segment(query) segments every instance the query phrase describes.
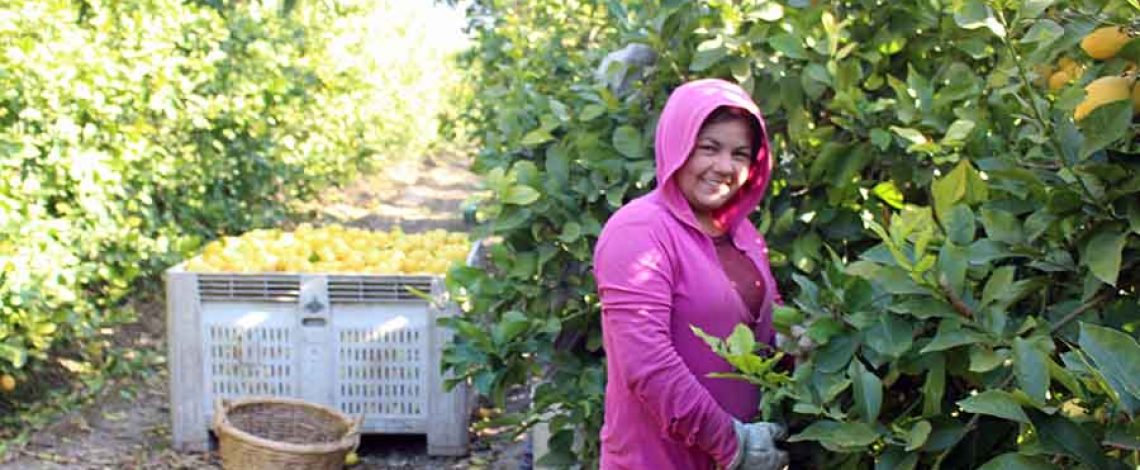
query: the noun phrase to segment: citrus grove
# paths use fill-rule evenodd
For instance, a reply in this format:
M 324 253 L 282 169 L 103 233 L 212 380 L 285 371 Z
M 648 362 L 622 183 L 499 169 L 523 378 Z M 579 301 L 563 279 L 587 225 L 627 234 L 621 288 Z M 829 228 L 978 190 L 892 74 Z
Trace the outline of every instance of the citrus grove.
M 441 145 L 439 116 L 456 77 L 449 55 L 458 45 L 439 43 L 454 36 L 432 29 L 438 20 L 425 13 L 424 3 L 376 0 L 228 2 L 208 0 L 12 0 L 0 6 L 0 244 L 0 457 L 57 413 L 135 373 L 156 374 L 164 367 L 160 347 L 124 345 L 141 324 L 133 307 L 160 299 L 162 271 L 206 250 L 192 265 L 201 269 L 235 271 L 247 268 L 438 273 L 461 251 L 455 236 L 439 233 L 414 236 L 357 233 L 344 228 L 306 229 L 291 235 L 270 228 L 294 225 L 306 216 L 294 202 L 314 199 L 323 188 L 344 183 L 404 158 L 417 158 Z M 293 236 L 293 249 L 310 248 L 308 253 L 265 250 Z M 361 241 L 377 242 L 353 259 L 344 254 L 346 249 L 361 249 Z
M 793 464 L 807 468 L 1132 468 L 1140 463 L 1140 343 L 1140 141 L 1135 104 L 1140 4 L 1133 0 L 777 1 L 577 0 L 476 0 L 469 7 L 469 27 L 476 42 L 465 58 L 474 100 L 464 119 L 481 146 L 474 168 L 484 176 L 487 196 L 478 203 L 479 236 L 492 237 L 486 268 L 454 267 L 448 277 L 467 314 L 449 322 L 459 338 L 446 352 L 443 365 L 501 405 L 510 390 L 531 392 L 531 408 L 488 418 L 483 424 L 523 431 L 542 420 L 553 430 L 543 463 L 559 467 L 596 465 L 605 372 L 590 254 L 602 224 L 618 207 L 654 187 L 653 132 L 657 115 L 670 91 L 684 80 L 712 76 L 734 80 L 752 93 L 766 117 L 776 166 L 769 193 L 750 219 L 765 236 L 784 300 L 780 323 L 800 322 L 816 346 L 787 371 L 746 356 L 772 354 L 741 336 L 705 339 L 732 363 L 744 365 L 737 377 L 764 387 L 763 418 L 787 423 Z M 654 60 L 598 68 L 605 56 L 635 43 L 650 49 Z

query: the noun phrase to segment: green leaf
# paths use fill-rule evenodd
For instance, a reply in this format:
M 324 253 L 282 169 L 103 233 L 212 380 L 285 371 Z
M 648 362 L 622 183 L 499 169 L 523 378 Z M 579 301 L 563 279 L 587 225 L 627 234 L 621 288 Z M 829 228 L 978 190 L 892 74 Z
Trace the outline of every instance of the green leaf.
M 878 183 L 872 191 L 877 197 L 895 209 L 902 209 L 904 202 L 904 196 L 894 184 L 892 181 Z
M 1046 208 L 1041 208 L 1030 215 L 1025 221 L 1024 228 L 1029 242 L 1033 242 L 1046 232 L 1057 220 L 1057 216 L 1053 214 Z
M 1109 446 L 1134 451 L 1140 451 L 1140 420 L 1134 420 L 1130 423 L 1114 423 L 1110 424 L 1103 442 Z
M 947 283 L 952 291 L 959 295 L 962 293 L 965 285 L 965 278 L 970 259 L 968 248 L 958 246 L 947 241 L 943 246 L 938 257 L 938 267 L 940 283 L 943 278 Z
M 813 423 L 799 433 L 788 438 L 788 442 L 817 441 L 831 449 L 842 449 L 863 448 L 873 443 L 879 438 L 879 434 L 867 424 L 862 422 L 840 422 L 829 420 L 821 420 Z
M 985 238 L 977 241 L 970 245 L 969 250 L 969 262 L 975 265 L 979 265 L 991 262 L 1000 259 L 1018 256 L 1012 252 L 1006 244 L 991 239 Z
M 697 72 L 701 72 L 713 67 L 728 55 L 728 50 L 724 47 L 723 38 L 718 36 L 718 37 L 704 41 L 698 45 L 692 61 L 690 65 L 690 71 Z
M 775 304 L 772 311 L 773 326 L 779 331 L 785 334 L 790 334 L 790 330 L 793 325 L 800 325 L 804 318 L 803 313 L 797 309 L 793 307 L 783 305 Z
M 967 160 L 963 159 L 954 169 L 944 176 L 934 181 L 931 187 L 934 200 L 935 213 L 940 220 L 944 220 L 952 206 L 960 201 L 972 204 L 983 202 L 989 199 L 988 187 L 985 181 L 981 179 L 977 171 Z
M 1107 227 L 1099 231 L 1090 238 L 1082 254 L 1082 264 L 1088 266 L 1093 275 L 1107 284 L 1115 286 L 1117 281 L 1121 266 L 1123 249 L 1127 238 L 1127 233 L 1119 232 Z
M 765 1 L 755 6 L 747 13 L 746 17 L 751 20 L 760 20 L 768 22 L 775 22 L 781 20 L 784 16 L 784 9 L 778 2 L 770 1 Z
M 614 147 L 623 155 L 631 159 L 638 159 L 642 158 L 644 149 L 642 143 L 642 137 L 640 132 L 632 126 L 624 125 L 617 128 L 614 133 L 612 139 Z
M 913 341 L 913 327 L 910 323 L 896 315 L 880 314 L 874 323 L 866 332 L 866 344 L 880 354 L 893 358 L 899 358 L 911 348 Z
M 489 396 L 495 379 L 495 375 L 492 371 L 484 369 L 473 377 L 472 383 L 475 389 L 485 396 Z
M 994 34 L 1000 38 L 1004 38 L 1006 34 L 1004 26 L 994 17 L 992 9 L 986 4 L 980 0 L 965 0 L 958 4 L 958 8 L 955 9 L 954 20 L 959 27 L 966 29 L 976 29 L 984 27 L 988 28 Z
M 520 184 L 511 186 L 502 198 L 502 202 L 506 204 L 511 204 L 523 206 L 531 204 L 540 197 L 540 193 L 532 187 Z
M 1016 269 L 1014 266 L 1004 266 L 994 270 L 984 288 L 982 298 L 982 306 L 988 305 L 1005 293 L 1013 281 Z
M 914 470 L 918 465 L 919 454 L 914 452 L 905 452 L 902 448 L 895 446 L 889 446 L 886 451 L 882 453 L 875 463 L 874 470 Z
M 495 328 L 498 333 L 498 337 L 500 343 L 512 340 L 520 334 L 527 330 L 529 326 L 529 321 L 523 313 L 515 310 L 511 310 L 504 314 Z
M 791 261 L 798 269 L 804 272 L 811 272 L 815 270 L 817 257 L 820 256 L 822 240 L 814 231 L 802 234 L 793 241 Z
M 963 328 L 958 321 L 948 320 L 944 320 L 940 322 L 939 327 L 935 336 L 919 353 L 925 354 L 932 352 L 942 351 L 968 344 L 973 344 L 984 340 L 984 336 L 979 333 Z
M 910 294 L 926 294 L 927 290 L 914 282 L 905 270 L 894 266 L 885 266 L 871 262 L 861 260 L 850 264 L 845 268 L 845 272 L 865 279 L 882 288 L 891 294 L 901 295 Z
M 1098 470 L 1107 470 L 1112 468 L 1099 444 L 1088 431 L 1064 416 L 1059 415 L 1048 415 L 1034 409 L 1028 409 L 1027 414 L 1036 430 L 1039 441 L 1049 448 L 1056 449 L 1074 458 L 1083 464 Z
M 1140 61 L 1140 40 L 1133 36 L 1117 53 L 1113 58 L 1124 60 L 1135 63 Z M 1140 10 L 1140 0 L 1127 0 L 1135 10 Z
M 1026 455 L 1011 452 L 1003 454 L 988 461 L 977 470 L 1057 470 L 1058 468 L 1042 457 Z
M 875 146 L 884 151 L 888 149 L 892 141 L 891 135 L 887 132 L 879 128 L 871 129 L 870 135 L 871 141 Z
M 1029 419 L 1015 398 L 1007 392 L 1000 390 L 987 390 L 978 394 L 956 402 L 964 411 L 976 414 L 984 414 L 1024 423 L 1029 424 Z
M 1044 352 L 1037 348 L 1033 341 L 1018 337 L 1014 339 L 1013 345 L 1014 363 L 1014 371 L 1020 388 L 1033 400 L 1037 403 L 1044 403 L 1049 385 L 1049 375 L 1047 363 L 1048 359 Z
M 1088 397 L 1073 371 L 1065 368 L 1050 359 L 1048 363 L 1050 377 L 1060 383 L 1074 396 L 1083 400 Z
M 929 142 L 925 135 L 919 131 L 914 129 L 895 126 L 891 126 L 890 129 L 913 145 L 920 145 Z
M 1131 415 L 1140 410 L 1140 344 L 1133 337 L 1120 331 L 1088 323 L 1081 322 L 1078 342 L 1082 350 L 1091 357 L 1094 363 Z
M 817 363 L 817 367 L 821 372 L 832 373 L 839 371 L 845 367 L 851 360 L 854 353 L 858 346 L 858 342 L 851 336 L 843 334 L 831 337 L 829 341 L 814 352 L 813 357 Z M 819 323 L 818 319 L 815 323 Z
M 982 224 L 989 238 L 1003 242 L 1013 244 L 1022 243 L 1026 239 L 1020 222 L 1015 215 L 1007 211 L 983 207 L 981 210 L 981 218 Z
M 933 429 L 929 438 L 922 448 L 922 452 L 936 452 L 945 451 L 957 444 L 966 433 L 965 424 L 949 417 L 936 417 L 931 419 Z
M 975 127 L 976 125 L 974 121 L 966 119 L 958 119 L 953 122 L 942 139 L 942 143 L 945 145 L 954 145 L 963 143 Z
M 937 416 L 941 415 L 941 407 L 942 401 L 945 391 L 946 378 L 945 373 L 945 358 L 941 353 L 937 353 L 936 355 L 930 358 L 931 364 L 928 370 L 926 380 L 924 383 L 922 391 L 923 397 L 923 416 Z
M 571 221 L 564 224 L 559 239 L 565 243 L 571 243 L 577 240 L 581 234 L 581 226 L 576 222 Z
M 540 128 L 530 131 L 525 135 L 520 143 L 524 146 L 529 147 L 537 146 L 555 139 L 547 129 Z
M 881 410 L 883 395 L 883 383 L 872 371 L 867 370 L 860 360 L 852 360 L 848 370 L 848 375 L 852 382 L 853 389 L 854 407 L 862 418 L 869 423 L 875 423 Z
M 4 359 L 14 368 L 18 369 L 23 367 L 27 359 L 27 354 L 25 348 L 9 345 L 11 344 L 0 343 L 0 359 Z
M 738 355 L 750 354 L 754 352 L 756 347 L 756 341 L 753 331 L 747 326 L 743 324 L 737 324 L 726 341 L 729 354 Z
M 580 121 L 590 121 L 602 115 L 606 112 L 605 106 L 598 104 L 590 104 L 583 107 L 579 117 Z
M 1064 28 L 1052 20 L 1044 19 L 1035 22 L 1021 39 L 1020 43 L 1038 43 L 1038 47 L 1044 47 L 1049 45 L 1064 35 Z
M 717 337 L 711 335 L 705 332 L 700 328 L 693 325 L 689 325 L 692 332 L 706 343 L 715 354 L 723 356 L 726 352 L 723 340 Z
M 960 317 L 953 307 L 944 301 L 933 297 L 923 296 L 924 297 L 907 299 L 893 304 L 887 308 L 892 312 L 909 314 L 917 318 L 925 320 L 932 318 L 949 318 L 956 319 Z
M 827 372 L 817 369 L 812 371 L 812 379 L 811 383 L 821 400 L 826 403 L 835 400 L 838 395 L 842 393 L 851 386 L 851 380 L 842 373 L 835 373 Z
M 944 226 L 947 238 L 956 245 L 965 246 L 973 242 L 976 231 L 976 227 L 974 214 L 966 204 L 955 204 L 945 215 Z
M 970 350 L 970 361 L 969 370 L 972 372 L 982 373 L 991 371 L 1001 365 L 1008 356 L 1007 354 L 1002 354 L 985 345 L 973 345 Z M 1008 350 L 1000 350 L 1004 353 Z
M 908 452 L 912 452 L 922 447 L 928 439 L 932 430 L 932 426 L 930 422 L 924 419 L 919 421 L 907 432 L 906 439 L 906 445 L 905 450 Z
M 1082 160 L 1112 143 L 1124 138 L 1129 135 L 1129 128 L 1131 124 L 1132 112 L 1132 102 L 1126 98 L 1122 100 L 1102 105 L 1091 112 L 1077 124 L 1084 138 L 1080 153 L 1080 157 Z
M 1023 0 L 1019 10 L 1019 13 L 1022 19 L 1027 19 L 1036 18 L 1055 2 L 1055 0 Z
M 799 36 L 788 33 L 778 33 L 767 40 L 772 48 L 791 59 L 807 59 L 807 53 L 800 40 Z
M 545 169 L 548 176 L 560 187 L 567 187 L 570 173 L 568 149 L 564 144 L 554 145 L 547 148 L 545 164 Z
M 810 99 L 814 100 L 818 100 L 831 84 L 831 78 L 826 68 L 820 64 L 812 63 L 805 67 L 801 76 L 801 81 L 805 92 Z
M 1127 214 L 1131 231 L 1136 234 L 1140 235 L 1140 199 L 1134 199 L 1128 203 Z

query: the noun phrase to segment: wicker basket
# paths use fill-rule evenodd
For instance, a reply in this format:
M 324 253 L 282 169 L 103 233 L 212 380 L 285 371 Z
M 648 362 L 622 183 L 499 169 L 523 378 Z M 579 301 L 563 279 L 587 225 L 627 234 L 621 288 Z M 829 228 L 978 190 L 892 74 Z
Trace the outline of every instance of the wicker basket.
M 226 401 L 218 400 L 215 407 L 214 429 L 217 435 L 224 470 L 301 469 L 342 469 L 346 455 L 359 445 L 359 424 L 336 410 L 302 400 L 277 397 L 251 397 Z

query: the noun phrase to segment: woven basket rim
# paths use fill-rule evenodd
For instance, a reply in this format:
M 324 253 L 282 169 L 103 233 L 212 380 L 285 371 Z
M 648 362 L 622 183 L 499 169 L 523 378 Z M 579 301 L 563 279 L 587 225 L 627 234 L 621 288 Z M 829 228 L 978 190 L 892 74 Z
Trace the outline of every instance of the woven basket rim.
M 329 407 L 299 399 L 280 397 L 245 397 L 223 401 L 218 399 L 214 421 L 214 428 L 217 433 L 255 445 L 286 453 L 307 455 L 312 454 L 323 454 L 352 449 L 358 445 L 359 433 L 359 423 L 341 412 Z M 295 405 L 319 410 L 332 415 L 344 421 L 348 425 L 348 429 L 344 437 L 337 441 L 312 444 L 298 444 L 271 440 L 257 436 L 238 428 L 230 423 L 227 414 L 233 408 L 254 404 L 280 404 Z

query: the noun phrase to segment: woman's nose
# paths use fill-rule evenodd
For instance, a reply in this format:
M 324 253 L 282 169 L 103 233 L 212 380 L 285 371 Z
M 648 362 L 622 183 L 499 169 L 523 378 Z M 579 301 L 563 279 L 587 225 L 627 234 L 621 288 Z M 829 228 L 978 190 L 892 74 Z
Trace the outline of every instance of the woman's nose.
M 718 153 L 713 165 L 713 169 L 719 173 L 726 174 L 730 174 L 734 172 L 735 167 L 733 157 L 730 152 L 722 152 Z

